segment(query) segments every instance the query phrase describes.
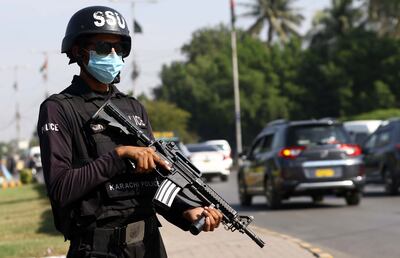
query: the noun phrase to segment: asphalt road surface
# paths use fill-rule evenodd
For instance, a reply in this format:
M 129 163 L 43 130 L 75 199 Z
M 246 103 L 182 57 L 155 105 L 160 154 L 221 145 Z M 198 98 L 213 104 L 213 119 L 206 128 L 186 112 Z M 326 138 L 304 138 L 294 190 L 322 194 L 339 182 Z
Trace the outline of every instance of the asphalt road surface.
M 209 184 L 224 198 L 241 213 L 255 216 L 254 224 L 268 229 L 299 238 L 331 254 L 336 258 L 375 258 L 379 257 L 390 258 L 400 258 L 400 196 L 385 196 L 383 187 L 377 185 L 367 186 L 360 206 L 347 206 L 343 198 L 339 198 L 332 196 L 325 197 L 324 201 L 320 204 L 313 204 L 309 197 L 297 197 L 284 202 L 282 209 L 275 211 L 269 210 L 264 197 L 255 197 L 251 207 L 240 207 L 238 199 L 236 177 L 237 173 L 233 172 L 228 182 L 223 183 L 216 179 Z

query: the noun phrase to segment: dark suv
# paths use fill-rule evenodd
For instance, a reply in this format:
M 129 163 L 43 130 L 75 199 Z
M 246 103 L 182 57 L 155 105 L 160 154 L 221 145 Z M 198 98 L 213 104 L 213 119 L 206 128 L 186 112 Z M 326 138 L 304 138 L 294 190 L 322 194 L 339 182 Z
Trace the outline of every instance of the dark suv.
M 367 183 L 379 183 L 384 182 L 386 193 L 393 195 L 397 194 L 400 182 L 400 119 L 392 119 L 383 124 L 372 134 L 365 141 L 362 146 L 364 157 L 366 177 Z
M 243 161 L 238 173 L 239 197 L 242 205 L 250 205 L 254 195 L 265 195 L 271 209 L 279 208 L 281 201 L 292 196 L 311 196 L 314 202 L 322 202 L 324 195 L 333 194 L 344 197 L 348 205 L 359 205 L 365 180 L 361 150 L 359 146 L 351 143 L 348 135 L 341 124 L 329 119 L 293 121 L 278 120 L 269 123 L 256 137 L 248 153 L 242 156 Z

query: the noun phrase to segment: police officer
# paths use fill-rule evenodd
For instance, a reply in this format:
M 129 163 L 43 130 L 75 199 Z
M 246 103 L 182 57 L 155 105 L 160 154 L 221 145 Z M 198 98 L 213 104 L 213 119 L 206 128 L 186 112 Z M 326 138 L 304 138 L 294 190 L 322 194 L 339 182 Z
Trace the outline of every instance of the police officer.
M 144 131 L 148 137 L 153 138 L 150 124 L 144 107 L 135 99 L 120 92 L 114 84 L 120 81 L 120 72 L 131 49 L 131 39 L 126 21 L 121 14 L 114 9 L 102 6 L 95 6 L 81 9 L 71 17 L 62 44 L 62 53 L 66 53 L 72 63 L 77 63 L 80 68 L 80 76 L 74 76 L 71 85 L 58 94 L 52 95 L 41 104 L 39 118 L 38 129 L 45 180 L 53 211 L 55 226 L 71 242 L 67 257 L 167 257 L 158 228 L 160 225 L 155 214 L 159 213 L 172 223 L 185 230 L 202 215 L 207 219 L 202 231 L 213 231 L 220 223 L 222 216 L 220 212 L 210 207 L 202 207 L 194 200 L 189 200 L 186 195 L 176 197 L 171 208 L 167 211 L 153 205 L 152 199 L 159 185 L 159 180 L 154 167 L 169 169 L 169 164 L 158 156 L 153 149 L 139 146 L 135 139 L 123 136 L 111 127 L 107 127 L 92 120 L 92 116 L 105 101 L 110 100 L 116 105 Z

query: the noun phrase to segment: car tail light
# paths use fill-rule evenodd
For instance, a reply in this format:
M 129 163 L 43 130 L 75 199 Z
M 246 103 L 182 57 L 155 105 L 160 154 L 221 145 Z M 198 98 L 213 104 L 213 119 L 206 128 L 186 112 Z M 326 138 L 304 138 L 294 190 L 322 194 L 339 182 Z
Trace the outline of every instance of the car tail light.
M 361 149 L 358 145 L 354 144 L 340 144 L 339 147 L 339 149 L 344 150 L 347 155 L 350 156 L 358 156 L 362 154 L 362 150 Z
M 287 147 L 280 150 L 279 155 L 281 157 L 289 159 L 294 159 L 301 154 L 301 152 L 306 148 L 303 146 L 294 146 L 292 147 Z

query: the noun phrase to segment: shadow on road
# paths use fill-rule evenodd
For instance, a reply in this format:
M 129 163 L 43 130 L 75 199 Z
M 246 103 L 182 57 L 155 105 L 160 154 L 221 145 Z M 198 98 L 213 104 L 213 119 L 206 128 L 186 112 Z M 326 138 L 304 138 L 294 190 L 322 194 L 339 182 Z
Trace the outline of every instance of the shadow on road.
M 400 198 L 400 195 L 390 195 L 384 192 L 380 191 L 366 191 L 368 192 L 364 192 L 363 195 L 364 198 Z
M 363 193 L 364 198 L 396 198 L 400 197 L 400 195 L 390 195 L 385 192 L 385 189 L 383 185 L 381 184 L 370 184 L 366 186 Z

